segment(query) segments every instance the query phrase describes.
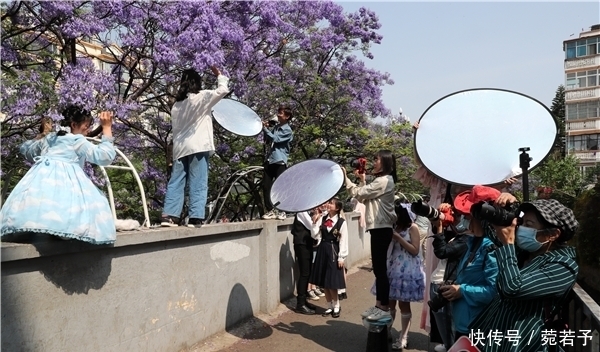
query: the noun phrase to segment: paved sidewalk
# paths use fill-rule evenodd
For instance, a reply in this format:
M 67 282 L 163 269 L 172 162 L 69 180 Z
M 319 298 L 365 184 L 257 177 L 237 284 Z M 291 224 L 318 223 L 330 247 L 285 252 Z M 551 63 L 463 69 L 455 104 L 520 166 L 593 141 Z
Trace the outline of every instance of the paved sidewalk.
M 374 280 L 374 275 L 366 265 L 370 265 L 369 261 L 350 270 L 348 277 L 347 300 L 341 300 L 341 318 L 323 317 L 319 314 L 308 316 L 295 313 L 291 310 L 295 305 L 295 298 L 285 302 L 273 314 L 254 317 L 245 323 L 227 332 L 220 333 L 189 349 L 189 352 L 235 351 L 244 352 L 282 351 L 289 352 L 313 352 L 322 351 L 359 352 L 366 351 L 367 331 L 361 320 L 360 313 L 370 306 L 374 304 L 374 296 L 369 292 Z M 430 344 L 427 333 L 419 328 L 422 303 L 413 303 L 411 306 L 413 315 L 408 340 L 408 348 L 403 351 L 433 351 L 434 343 Z M 322 312 L 326 304 L 323 296 L 319 301 L 310 301 L 321 308 L 317 313 Z M 394 324 L 392 333 L 395 339 L 401 326 L 399 318 Z

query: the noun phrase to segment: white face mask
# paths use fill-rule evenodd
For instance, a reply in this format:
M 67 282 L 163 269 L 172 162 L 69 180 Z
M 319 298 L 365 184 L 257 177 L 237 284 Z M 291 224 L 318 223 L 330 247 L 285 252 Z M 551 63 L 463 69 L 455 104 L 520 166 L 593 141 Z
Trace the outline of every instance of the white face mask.
M 535 252 L 541 248 L 544 244 L 550 242 L 548 241 L 542 243 L 537 240 L 536 235 L 539 230 L 533 228 L 522 226 L 518 226 L 516 233 L 516 244 L 522 249 L 528 252 Z

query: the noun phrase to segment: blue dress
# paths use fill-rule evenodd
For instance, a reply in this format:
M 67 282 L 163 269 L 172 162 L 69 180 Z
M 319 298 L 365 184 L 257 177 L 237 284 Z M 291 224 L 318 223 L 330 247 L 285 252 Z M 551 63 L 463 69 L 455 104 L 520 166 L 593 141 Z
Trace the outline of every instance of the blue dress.
M 94 145 L 82 135 L 67 134 L 62 136 L 52 133 L 44 138 L 25 142 L 19 149 L 26 159 L 35 163 L 15 187 L 6 200 L 0 212 L 0 235 L 28 232 L 44 233 L 70 239 L 75 239 L 95 244 L 110 244 L 116 240 L 116 230 L 110 207 L 106 198 L 84 173 L 83 166 L 86 161 L 103 166 L 109 165 L 115 157 L 116 153 L 112 143 L 114 138 L 103 137 L 100 144 Z

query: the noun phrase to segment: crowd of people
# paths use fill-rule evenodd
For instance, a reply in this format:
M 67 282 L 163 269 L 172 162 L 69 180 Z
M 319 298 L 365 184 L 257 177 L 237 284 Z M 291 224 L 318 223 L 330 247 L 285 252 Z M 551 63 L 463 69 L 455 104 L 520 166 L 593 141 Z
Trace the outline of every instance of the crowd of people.
M 430 189 L 430 207 L 437 208 L 441 214 L 454 213 L 454 221 L 445 223 L 443 214 L 431 219 L 413 212 L 410 204 L 399 202 L 396 196 L 396 165 L 394 155 L 388 150 L 380 150 L 373 158 L 372 181 L 367 182 L 365 173 L 354 170 L 355 184 L 342 167 L 346 191 L 363 214 L 364 228 L 370 235 L 371 260 L 375 279 L 371 290 L 376 302 L 361 314 L 366 321 L 395 320 L 400 309 L 401 332 L 392 345 L 393 349 L 406 349 L 412 313 L 410 302 L 426 302 L 421 313 L 421 328 L 429 331 L 432 340 L 440 342 L 435 351 L 446 351 L 462 336 L 472 337 L 473 331 L 518 331 L 523 339 L 477 347 L 486 351 L 536 351 L 548 349 L 542 342 L 542 330 L 551 324 L 566 296 L 574 284 L 578 271 L 574 249 L 566 244 L 575 234 L 578 224 L 571 210 L 555 200 L 539 200 L 521 203 L 511 224 L 497 224 L 478 215 L 474 209 L 484 201 L 499 207 L 518 204 L 516 197 L 495 188 L 479 185 L 467 188 L 449 185 L 429 173 L 421 165 L 415 177 Z M 46 233 L 64 239 L 75 239 L 94 244 L 111 244 L 116 238 L 114 219 L 106 198 L 83 172 L 84 162 L 107 165 L 115 159 L 112 132 L 112 113 L 103 111 L 99 116 L 103 137 L 97 146 L 85 139 L 93 120 L 90 112 L 73 105 L 64 110 L 61 130 L 54 132 L 44 123 L 38 135 L 21 146 L 20 152 L 33 165 L 7 198 L 0 213 L 1 235 L 26 232 Z M 213 66 L 218 88 L 211 90 L 201 90 L 201 76 L 192 69 L 184 71 L 171 113 L 173 129 L 173 160 L 160 225 L 199 227 L 204 223 L 208 186 L 208 164 L 214 149 L 211 109 L 228 93 L 228 78 Z M 341 199 L 334 198 L 313 210 L 295 214 L 292 229 L 295 259 L 298 269 L 296 312 L 304 314 L 316 314 L 315 307 L 309 301 L 324 298 L 328 305 L 323 315 L 338 318 L 342 311 L 340 300 L 346 298 L 346 260 L 349 250 L 349 236 Z M 263 187 L 266 212 L 263 219 L 285 219 L 287 215 L 274 209 L 269 196 L 273 181 L 286 170 L 293 133 L 289 124 L 294 114 L 288 106 L 279 106 L 275 126 L 265 121 L 263 131 L 270 148 L 264 167 Z M 186 224 L 181 215 L 186 191 L 189 196 L 189 216 Z

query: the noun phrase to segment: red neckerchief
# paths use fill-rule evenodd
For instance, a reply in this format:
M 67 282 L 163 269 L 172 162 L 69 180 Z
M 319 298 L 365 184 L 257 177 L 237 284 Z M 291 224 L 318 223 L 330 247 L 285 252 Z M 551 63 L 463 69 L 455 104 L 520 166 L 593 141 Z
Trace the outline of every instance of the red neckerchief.
M 327 219 L 324 224 L 326 228 L 327 227 L 333 227 L 334 224 L 332 220 L 331 219 Z

